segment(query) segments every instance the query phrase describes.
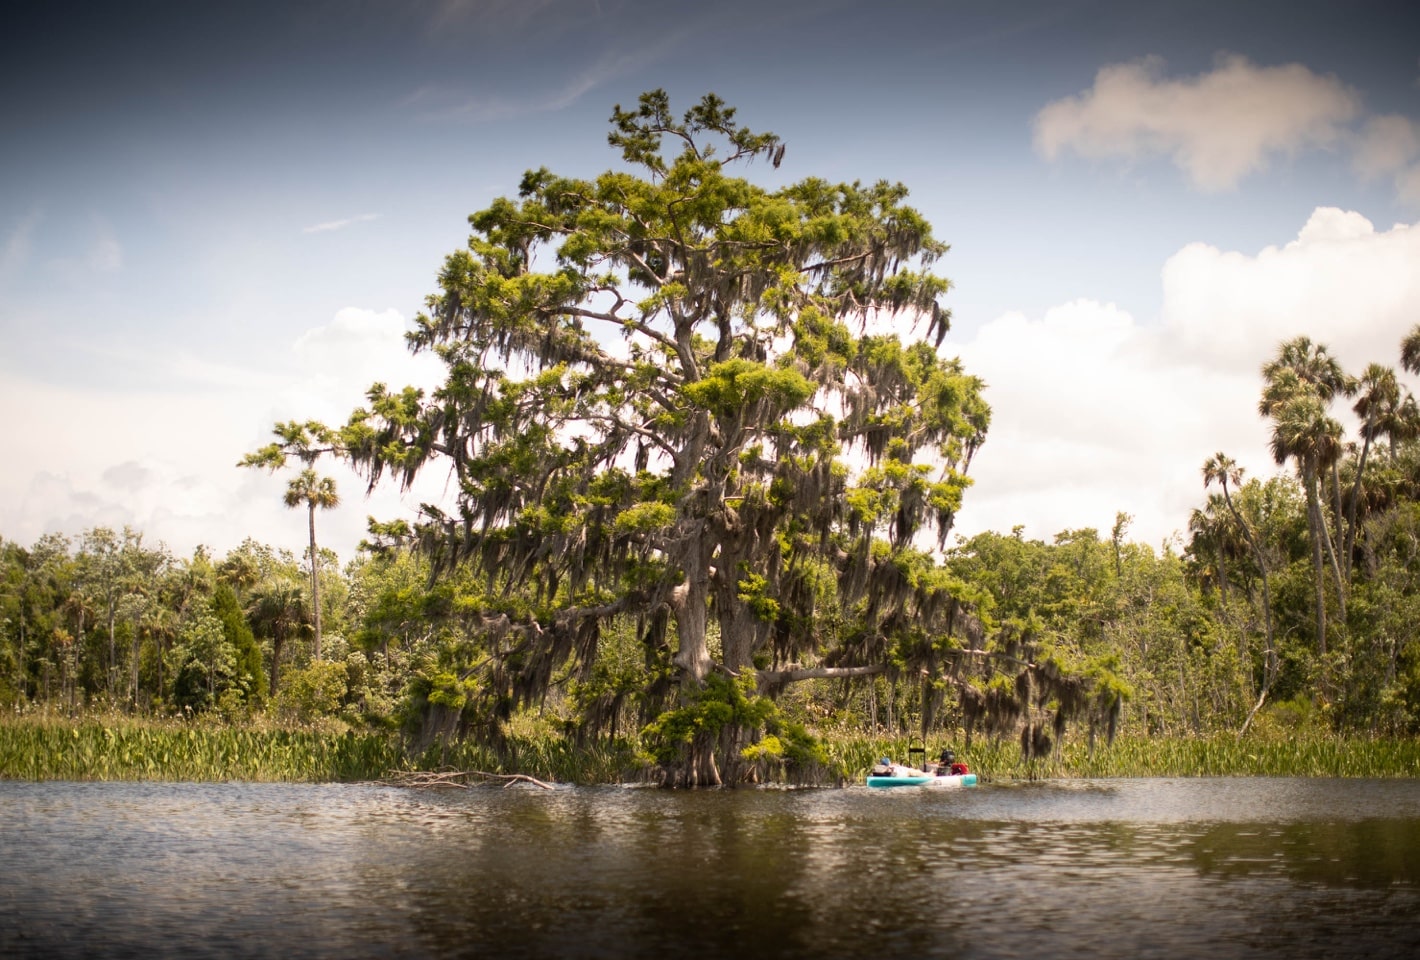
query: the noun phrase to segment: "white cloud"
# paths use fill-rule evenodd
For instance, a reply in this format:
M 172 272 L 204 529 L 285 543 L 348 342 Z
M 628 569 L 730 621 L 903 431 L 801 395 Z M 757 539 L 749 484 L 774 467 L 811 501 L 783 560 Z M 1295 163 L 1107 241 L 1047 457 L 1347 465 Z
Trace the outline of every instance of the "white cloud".
M 379 214 L 368 213 L 347 218 L 315 224 L 303 228 L 302 232 L 306 234 L 336 231 L 358 223 L 372 221 L 379 218 Z
M 279 420 L 316 418 L 339 424 L 360 403 L 370 382 L 383 379 L 393 386 L 432 386 L 440 366 L 434 357 L 410 357 L 402 340 L 405 320 L 396 312 L 347 309 L 293 343 L 294 372 L 237 371 L 217 360 L 184 355 L 164 359 L 151 381 L 167 388 L 150 392 L 96 391 L 60 387 L 11 375 L 0 379 L 0 405 L 28 413 L 8 421 L 7 443 L 24 454 L 25 469 L 12 460 L 0 474 L 0 536 L 26 544 L 51 531 L 75 535 L 95 525 L 134 526 L 152 543 L 162 541 L 184 555 L 203 542 L 222 553 L 249 537 L 299 553 L 305 546 L 306 524 L 280 503 L 287 478 L 235 466 L 243 454 L 271 440 L 271 426 Z M 345 503 L 319 518 L 318 538 L 348 559 L 365 531 L 366 516 L 409 515 L 412 500 L 385 486 L 366 499 L 364 482 L 346 468 L 332 464 L 321 467 L 336 478 Z M 412 496 L 439 496 L 442 479 L 430 476 Z M 204 375 L 177 377 L 171 371 L 184 368 Z
M 1177 252 L 1163 267 L 1164 305 L 1160 323 L 1145 326 L 1113 304 L 1082 299 L 1050 309 L 1039 320 L 1009 312 L 983 327 L 960 351 L 967 370 L 986 379 L 993 415 L 990 436 L 972 466 L 977 485 L 968 493 L 957 531 L 966 534 L 1024 524 L 1028 536 L 1046 539 L 1067 528 L 1093 527 L 1106 532 L 1121 509 L 1135 517 L 1130 536 L 1155 545 L 1186 528 L 1189 511 L 1203 501 L 1200 466 L 1214 451 L 1226 451 L 1254 476 L 1267 477 L 1277 471 L 1267 450 L 1267 428 L 1256 412 L 1261 367 L 1282 340 L 1304 334 L 1325 345 L 1354 373 L 1371 361 L 1397 366 L 1400 339 L 1420 317 L 1420 229 L 1402 225 L 1381 233 L 1357 213 L 1318 208 L 1292 242 L 1250 255 L 1195 243 Z
M 1357 144 L 1354 163 L 1359 173 L 1368 177 L 1398 173 L 1408 166 L 1420 153 L 1420 135 L 1414 123 L 1404 116 L 1393 115 L 1371 117 L 1366 123 Z
M 1317 208 L 1294 240 L 1281 247 L 1267 247 L 1255 255 L 1221 251 L 1205 244 L 1192 244 L 1170 258 L 1163 268 L 1164 306 L 1168 348 L 1173 355 L 1213 368 L 1253 373 L 1282 340 L 1303 334 L 1328 344 L 1345 365 L 1360 366 L 1373 360 L 1395 365 L 1400 337 L 1420 316 L 1420 230 L 1402 224 L 1380 233 L 1361 215 L 1332 208 Z
M 1153 58 L 1101 68 L 1090 90 L 1048 104 L 1035 118 L 1035 146 L 1052 161 L 1067 149 L 1091 159 L 1118 157 L 1134 160 L 1153 155 L 1169 155 L 1200 190 L 1215 191 L 1234 187 L 1244 175 L 1264 169 L 1272 156 L 1306 147 L 1334 145 L 1345 138 L 1346 126 L 1360 112 L 1360 96 L 1333 76 L 1321 76 L 1298 64 L 1262 68 L 1237 55 L 1221 56 L 1212 71 L 1180 80 L 1163 77 L 1163 61 Z
M 1403 116 L 1387 115 L 1370 118 L 1357 139 L 1353 163 L 1357 171 L 1365 178 L 1393 176 L 1398 197 L 1407 204 L 1420 205 L 1420 147 L 1420 125 Z
M 1401 200 L 1413 206 L 1420 206 L 1420 165 L 1416 165 L 1398 174 L 1396 179 L 1397 193 Z
M 433 354 L 410 355 L 405 341 L 406 319 L 393 308 L 381 312 L 352 307 L 339 310 L 329 324 L 307 330 L 291 346 L 302 372 L 287 392 L 286 401 L 292 410 L 279 419 L 312 418 L 342 422 L 354 407 L 363 403 L 369 386 L 380 381 L 396 390 L 408 384 L 428 390 L 438 384 L 442 365 Z
M 1232 407 L 1230 422 L 1246 419 L 1252 406 L 1246 388 L 1210 372 L 1175 364 L 1156 349 L 1156 334 L 1115 305 L 1084 299 L 1049 309 L 1039 321 L 1008 313 L 985 327 L 960 352 L 967 369 L 987 381 L 987 398 L 994 412 L 987 442 L 972 464 L 976 485 L 968 494 L 957 532 L 968 534 L 987 529 L 1005 531 L 1021 523 L 1029 536 L 1047 539 L 1066 528 L 1110 529 L 1119 510 L 1136 518 L 1130 535 L 1155 545 L 1183 526 L 1196 493 L 1196 471 L 1214 444 L 1256 439 L 1218 428 L 1198 405 L 1199 396 Z
M 1226 251 L 1201 243 L 1186 245 L 1161 265 L 1164 304 L 1159 318 L 1146 323 L 1105 300 L 1078 299 L 1035 316 L 1003 313 L 959 348 L 967 370 L 987 380 L 994 425 L 971 470 L 976 480 L 957 523 L 959 534 L 1024 525 L 1028 535 L 1047 539 L 1067 528 L 1109 529 L 1118 510 L 1135 515 L 1131 536 L 1154 545 L 1186 527 L 1189 510 L 1202 502 L 1201 464 L 1222 449 L 1258 477 L 1273 474 L 1265 425 L 1255 412 L 1261 367 L 1283 339 L 1304 334 L 1327 345 L 1353 373 L 1371 360 L 1396 365 L 1400 338 L 1420 317 L 1420 227 L 1399 225 L 1380 231 L 1358 213 L 1319 207 L 1290 241 L 1255 252 Z M 307 535 L 303 519 L 280 504 L 286 477 L 234 466 L 242 455 L 268 441 L 274 421 L 311 418 L 341 423 L 372 381 L 432 387 L 443 369 L 433 357 L 409 355 L 401 338 L 407 323 L 398 312 L 348 308 L 300 337 L 264 371 L 241 371 L 214 358 L 170 357 L 151 379 L 167 392 L 89 392 L 0 377 L 0 405 L 28 413 L 7 421 L 7 447 L 24 453 L 0 470 L 0 535 L 27 544 L 50 529 L 75 534 L 95 524 L 130 525 L 184 553 L 200 542 L 225 552 L 247 536 L 300 553 Z M 407 498 L 384 486 L 366 501 L 361 480 L 332 465 L 345 502 L 319 519 L 320 540 L 348 558 L 365 531 L 365 517 L 407 515 L 417 499 L 442 500 L 446 476 L 436 470 Z

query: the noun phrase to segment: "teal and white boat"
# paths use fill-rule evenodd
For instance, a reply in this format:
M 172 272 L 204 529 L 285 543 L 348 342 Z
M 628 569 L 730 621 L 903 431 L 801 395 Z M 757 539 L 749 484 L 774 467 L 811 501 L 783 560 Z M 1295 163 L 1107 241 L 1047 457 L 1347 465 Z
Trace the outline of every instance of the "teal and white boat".
M 956 788 L 977 786 L 977 775 L 972 773 L 952 775 L 942 775 L 903 765 L 893 764 L 891 775 L 869 775 L 866 782 L 868 787 L 879 788 L 914 787 L 937 788 Z
M 943 752 L 942 764 L 927 763 L 925 745 L 910 745 L 908 749 L 909 764 L 898 764 L 885 757 L 869 772 L 867 786 L 873 788 L 917 787 L 936 788 L 956 788 L 976 786 L 978 776 L 968 772 L 953 774 L 937 772 L 948 769 L 947 764 L 955 761 L 955 755 L 949 750 Z M 919 765 L 912 765 L 913 757 L 922 757 Z

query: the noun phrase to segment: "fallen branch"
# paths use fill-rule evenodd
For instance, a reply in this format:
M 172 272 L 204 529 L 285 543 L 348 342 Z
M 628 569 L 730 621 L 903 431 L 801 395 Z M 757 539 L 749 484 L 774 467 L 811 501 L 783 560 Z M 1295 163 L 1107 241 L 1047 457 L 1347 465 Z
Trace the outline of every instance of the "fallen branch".
M 475 785 L 471 780 L 476 779 L 483 781 L 502 781 L 505 788 L 519 782 L 526 782 L 547 790 L 553 789 L 552 785 L 525 774 L 502 774 L 473 770 L 467 771 L 415 771 L 397 774 L 376 782 L 381 785 L 411 788 L 436 788 L 451 787 L 467 789 Z
M 1268 696 L 1270 685 L 1265 685 L 1262 690 L 1257 702 L 1248 715 L 1244 723 L 1236 735 L 1238 740 L 1243 739 L 1255 717 L 1264 704 Z

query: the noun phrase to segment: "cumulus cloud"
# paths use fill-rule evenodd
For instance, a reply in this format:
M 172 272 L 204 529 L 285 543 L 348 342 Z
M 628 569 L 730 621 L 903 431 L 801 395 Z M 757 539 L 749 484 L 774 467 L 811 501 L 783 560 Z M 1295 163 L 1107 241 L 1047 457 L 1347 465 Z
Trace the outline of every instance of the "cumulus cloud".
M 1386 176 L 1393 177 L 1398 195 L 1405 203 L 1420 205 L 1420 126 L 1406 117 L 1398 115 L 1376 116 L 1368 120 L 1358 139 L 1353 161 L 1356 170 L 1367 178 Z
M 339 424 L 363 400 L 364 390 L 375 380 L 426 387 L 434 383 L 440 366 L 435 358 L 410 356 L 403 343 L 404 319 L 398 312 L 349 308 L 290 344 L 290 373 L 248 371 L 244 377 L 217 360 L 189 356 L 184 362 L 200 370 L 226 372 L 222 377 L 180 378 L 164 373 L 155 378 L 164 388 L 146 393 L 65 388 L 15 376 L 0 378 L 0 405 L 30 412 L 9 422 L 7 441 L 37 468 L 0 470 L 0 534 L 26 544 L 48 531 L 76 535 L 93 526 L 132 527 L 186 555 L 200 543 L 224 552 L 249 537 L 300 553 L 306 540 L 305 522 L 285 509 L 280 500 L 287 478 L 235 466 L 243 454 L 269 441 L 276 420 L 316 418 Z M 409 514 L 417 498 L 442 496 L 441 478 L 431 477 L 408 498 L 385 486 L 366 499 L 364 480 L 333 462 L 321 468 L 336 479 L 345 502 L 319 519 L 319 539 L 348 559 L 364 534 L 368 514 L 385 518 Z M 181 366 L 178 357 L 164 367 Z
M 1366 176 L 1374 176 L 1398 173 L 1407 167 L 1420 153 L 1420 135 L 1414 123 L 1404 116 L 1396 115 L 1371 117 L 1366 123 L 1359 139 L 1354 159 L 1357 170 Z
M 303 411 L 299 416 L 341 421 L 360 402 L 372 384 L 380 381 L 395 389 L 408 385 L 429 389 L 436 385 L 443 366 L 432 354 L 410 355 L 404 337 L 407 327 L 404 315 L 393 309 L 378 311 L 352 307 L 339 310 L 329 323 L 305 331 L 291 347 L 301 371 L 288 390 L 287 404 Z
M 1047 539 L 1062 530 L 1089 527 L 1108 531 L 1120 510 L 1136 518 L 1131 535 L 1156 545 L 1185 525 L 1188 507 L 1197 499 L 1196 472 L 1211 445 L 1257 439 L 1223 429 L 1205 412 L 1210 404 L 1228 405 L 1232 411 L 1227 427 L 1248 417 L 1248 387 L 1213 372 L 1175 365 L 1157 349 L 1156 334 L 1115 304 L 1083 299 L 1049 309 L 1039 320 L 1012 312 L 985 326 L 960 352 L 968 370 L 984 379 L 993 412 L 990 436 L 972 466 L 977 486 L 968 493 L 957 531 L 965 534 L 1024 525 L 1028 535 Z
M 1037 319 L 1010 312 L 985 325 L 960 351 L 969 371 L 986 379 L 993 416 L 990 437 L 972 466 L 977 485 L 968 493 L 957 531 L 965 534 L 1023 524 L 1028 535 L 1047 539 L 1066 528 L 1108 530 L 1120 510 L 1134 515 L 1131 536 L 1155 545 L 1186 529 L 1189 511 L 1202 502 L 1201 464 L 1219 449 L 1238 460 L 1252 476 L 1268 477 L 1277 470 L 1267 450 L 1267 426 L 1256 413 L 1261 365 L 1275 354 L 1279 342 L 1302 334 L 1327 345 L 1347 369 L 1356 372 L 1371 361 L 1397 366 L 1400 339 L 1420 317 L 1420 228 L 1399 225 L 1382 232 L 1354 211 L 1317 209 L 1292 241 L 1251 254 L 1194 243 L 1178 252 L 1163 266 L 1164 304 L 1160 322 L 1145 325 L 1115 305 L 1087 298 L 1054 307 Z
M 1216 369 L 1252 371 L 1281 340 L 1304 334 L 1329 345 L 1343 362 L 1357 367 L 1373 360 L 1395 364 L 1400 336 L 1420 317 L 1420 229 L 1402 224 L 1381 232 L 1359 213 L 1318 207 L 1292 241 L 1251 254 L 1220 250 L 1205 244 L 1192 244 L 1171 257 L 1162 270 L 1167 347 L 1171 354 Z
M 1361 112 L 1360 96 L 1333 76 L 1320 76 L 1299 63 L 1263 68 L 1238 55 L 1224 55 L 1208 73 L 1181 79 L 1165 78 L 1163 61 L 1155 57 L 1101 68 L 1090 90 L 1048 104 L 1035 118 L 1035 147 L 1051 161 L 1068 150 L 1090 159 L 1120 157 L 1131 161 L 1155 155 L 1170 156 L 1200 190 L 1216 191 L 1234 187 L 1245 175 L 1265 168 L 1272 156 L 1309 147 L 1331 147 L 1347 137 L 1347 125 Z
M 1134 516 L 1130 536 L 1155 545 L 1186 528 L 1189 511 L 1202 502 L 1201 464 L 1220 449 L 1239 461 L 1252 476 L 1272 476 L 1266 426 L 1256 413 L 1261 367 L 1282 340 L 1303 334 L 1329 346 L 1347 369 L 1356 372 L 1371 361 L 1397 366 L 1399 340 L 1420 317 L 1420 226 L 1377 227 L 1356 212 L 1320 207 L 1288 238 L 1254 253 L 1190 243 L 1161 264 L 1163 311 L 1146 322 L 1104 299 L 1073 299 L 1034 316 L 1005 312 L 958 348 L 968 371 L 985 379 L 994 414 L 989 439 L 973 463 L 974 486 L 958 519 L 958 534 L 1025 526 L 1027 535 L 1046 539 L 1063 530 L 1090 527 L 1107 532 L 1120 510 Z M 200 384 L 161 376 L 166 393 L 132 394 L 65 389 L 17 378 L 0 379 L 0 405 L 33 413 L 10 421 L 6 441 L 34 468 L 0 471 L 0 533 L 25 544 L 51 529 L 74 534 L 94 525 L 131 526 L 185 554 L 200 542 L 227 550 L 248 536 L 300 554 L 307 536 L 303 519 L 280 505 L 287 477 L 234 466 L 243 454 L 270 440 L 274 421 L 311 418 L 341 423 L 373 381 L 430 388 L 443 370 L 434 357 L 410 355 L 402 343 L 407 321 L 396 311 L 347 308 L 292 342 L 284 369 Z M 443 501 L 447 475 L 433 472 L 407 497 L 386 486 L 366 499 L 362 480 L 331 463 L 345 503 L 319 518 L 319 539 L 348 558 L 365 530 L 366 517 L 408 516 L 419 500 Z

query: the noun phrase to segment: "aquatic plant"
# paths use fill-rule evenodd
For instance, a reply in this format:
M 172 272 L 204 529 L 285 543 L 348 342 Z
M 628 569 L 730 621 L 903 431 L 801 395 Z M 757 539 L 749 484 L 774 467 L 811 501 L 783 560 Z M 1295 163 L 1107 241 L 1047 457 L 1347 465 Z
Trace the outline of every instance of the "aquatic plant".
M 287 781 L 308 782 L 371 780 L 404 766 L 404 755 L 397 741 L 385 734 L 344 732 L 315 728 L 277 729 L 205 726 L 173 721 L 60 721 L 24 719 L 0 722 L 0 777 L 35 780 Z
M 978 740 L 961 756 L 983 780 L 1023 779 L 1228 776 L 1346 777 L 1373 778 L 1420 776 L 1420 741 L 1409 739 L 1349 738 L 1323 734 L 1294 738 L 1238 738 L 1230 733 L 1201 737 L 1119 738 L 1110 746 L 1068 742 L 1050 755 L 1025 761 L 1014 740 Z M 849 772 L 849 780 L 859 780 L 880 756 L 905 761 L 915 738 L 828 737 L 823 749 Z

